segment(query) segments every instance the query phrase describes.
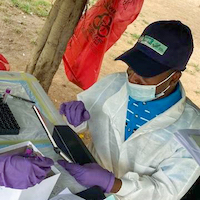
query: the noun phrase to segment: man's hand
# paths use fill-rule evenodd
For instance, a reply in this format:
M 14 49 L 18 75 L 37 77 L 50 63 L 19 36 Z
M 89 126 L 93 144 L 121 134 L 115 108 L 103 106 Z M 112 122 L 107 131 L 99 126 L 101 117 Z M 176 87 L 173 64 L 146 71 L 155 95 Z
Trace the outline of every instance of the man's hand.
M 49 158 L 40 156 L 32 156 L 30 157 L 26 155 L 28 154 L 17 154 L 13 155 L 0 155 L 0 185 L 3 186 L 11 188 L 20 189 L 25 189 L 34 185 L 41 182 L 51 170 L 51 166 L 55 163 Z
M 60 109 L 60 113 L 61 115 L 65 115 L 69 123 L 75 126 L 76 127 L 78 126 L 85 121 L 89 120 L 90 118 L 89 112 L 86 109 L 82 101 L 72 101 L 70 102 L 65 102 L 61 104 Z
M 115 180 L 114 174 L 104 169 L 96 163 L 94 163 L 86 164 L 82 166 L 78 164 L 67 163 L 67 162 L 63 160 L 59 160 L 58 163 L 70 173 L 77 181 L 79 183 L 84 186 L 89 187 L 95 186 L 100 186 L 103 190 L 104 192 L 109 193 L 113 187 Z

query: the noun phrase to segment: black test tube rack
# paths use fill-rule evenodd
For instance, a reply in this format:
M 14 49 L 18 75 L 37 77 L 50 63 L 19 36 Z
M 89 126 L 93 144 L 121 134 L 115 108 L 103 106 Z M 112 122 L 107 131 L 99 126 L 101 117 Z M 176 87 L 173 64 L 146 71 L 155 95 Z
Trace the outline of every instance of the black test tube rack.
M 1 97 L 0 99 L 0 135 L 15 135 L 19 134 L 20 127 L 19 126 L 12 112 L 7 104 L 8 103 L 3 103 L 3 99 Z

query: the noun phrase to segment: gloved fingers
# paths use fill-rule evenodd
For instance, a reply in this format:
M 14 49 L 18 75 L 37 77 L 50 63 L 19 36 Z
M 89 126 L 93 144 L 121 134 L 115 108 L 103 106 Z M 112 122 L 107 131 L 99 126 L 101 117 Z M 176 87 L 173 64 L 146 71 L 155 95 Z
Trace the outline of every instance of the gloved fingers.
M 36 174 L 36 170 L 32 170 L 28 177 L 29 181 L 28 182 L 28 187 L 30 187 L 36 185 L 36 184 L 41 182 L 43 179 L 42 178 L 38 178 L 38 176 L 36 176 L 35 172 Z
M 78 164 L 67 163 L 65 166 L 65 168 L 71 175 L 75 177 L 76 180 L 78 178 L 76 177 L 81 177 L 81 175 L 85 173 L 85 168 Z
M 47 157 L 39 156 L 37 156 L 35 157 L 26 158 L 29 159 L 31 163 L 36 165 L 42 168 L 46 168 L 50 167 L 54 164 L 53 160 Z
M 75 127 L 80 124 L 80 113 L 81 115 L 80 111 L 82 110 L 82 104 L 84 104 L 80 101 L 76 101 L 71 107 L 70 109 L 70 113 L 71 117 L 72 125 L 76 126 Z
M 25 157 L 21 155 L 13 155 L 9 157 L 8 156 L 7 163 L 9 163 L 9 166 L 11 166 L 20 171 L 27 172 L 23 170 L 25 169 L 20 167 L 25 166 L 26 166 L 26 170 L 28 171 L 32 168 L 35 167 L 33 168 L 41 169 L 45 174 L 49 172 L 51 170 L 51 166 L 55 163 L 49 158 L 40 156 L 36 157 Z
M 113 187 L 115 181 L 115 177 L 113 173 L 110 172 L 110 176 L 108 184 L 106 188 L 105 187 L 105 192 L 107 193 L 111 193 L 110 192 Z
M 61 113 L 59 114 L 64 114 L 66 117 L 69 123 L 75 126 L 76 127 L 82 123 L 84 121 L 88 120 L 90 116 L 89 115 L 88 111 L 85 110 L 85 107 L 82 101 L 72 101 L 70 102 L 66 102 L 62 104 L 61 104 L 59 112 Z
M 7 155 L 6 159 L 4 162 L 0 163 L 0 168 L 2 163 L 3 165 L 3 173 L 1 177 L 0 178 L 4 178 L 2 184 L 7 187 L 18 189 L 25 189 L 34 185 L 41 182 L 46 176 L 47 174 L 51 169 L 50 167 L 46 167 L 46 165 L 43 165 L 45 160 L 46 161 L 50 159 L 42 158 L 41 157 L 36 160 L 36 156 L 29 157 L 25 157 L 24 154 L 16 154 L 12 155 Z M 40 165 L 38 165 L 38 159 L 40 160 L 39 161 Z M 41 166 L 41 162 L 42 160 L 42 164 Z
M 90 115 L 88 111 L 86 109 L 83 114 L 83 121 L 86 121 L 90 119 Z
M 66 105 L 67 104 L 63 103 L 60 105 L 59 112 L 61 115 L 67 115 L 65 113 L 65 109 Z
M 26 158 L 19 155 L 11 155 L 10 158 L 9 156 L 5 162 L 6 170 L 8 170 L 10 174 L 20 174 L 18 175 L 25 174 L 25 175 L 29 174 L 30 170 L 31 170 L 32 166 L 31 162 Z
M 7 159 L 10 155 L 8 154 L 2 154 L 4 155 L 0 155 L 0 163 L 1 163 Z
M 75 101 L 71 101 L 69 102 L 65 102 L 60 105 L 59 113 L 62 115 L 65 115 L 66 116 L 69 123 L 71 124 L 70 109 L 70 108 L 73 104 Z
M 36 165 L 32 165 L 32 168 L 28 176 L 28 178 L 29 178 L 32 185 L 36 185 L 34 184 L 39 183 L 47 177 L 47 175 L 51 170 L 51 168 L 50 167 L 42 168 Z
M 44 179 L 49 171 L 50 167 L 46 167 L 46 168 L 38 166 L 38 165 L 33 164 L 32 166 L 32 170 L 33 176 L 35 176 L 39 179 Z
M 73 116 L 73 111 L 72 107 L 75 103 L 76 105 L 75 101 L 70 101 L 72 102 L 68 102 L 65 107 L 65 116 L 66 116 L 69 123 L 73 125 L 73 120 L 72 122 Z
M 51 167 L 46 167 L 42 168 L 45 172 L 47 174 L 51 171 Z
M 81 166 L 78 164 L 69 163 L 63 160 L 59 160 L 57 161 L 59 165 L 60 165 L 65 169 L 72 175 L 73 175 L 80 172 L 81 170 L 82 172 L 82 166 Z
M 66 111 L 66 107 L 70 107 L 73 103 L 75 101 L 71 101 L 69 102 L 65 102 L 60 105 L 60 107 L 59 111 L 61 115 L 62 115 L 62 114 L 66 116 L 65 109 Z
M 88 164 L 84 164 L 83 166 L 88 169 L 103 169 L 101 166 L 96 163 L 86 163 Z
M 82 119 L 83 117 L 84 111 L 85 113 L 85 108 L 83 102 L 79 101 L 79 104 L 77 105 L 75 114 L 76 114 L 74 118 L 74 126 L 76 127 L 80 125 L 83 121 Z
M 57 163 L 65 169 L 65 164 L 68 163 L 64 160 L 58 160 Z
M 83 102 L 80 101 L 80 104 L 77 106 L 76 111 L 77 109 L 76 114 L 76 116 L 74 122 L 74 126 L 76 127 L 80 125 L 81 123 L 90 119 L 90 115 L 88 111 L 86 109 L 83 103 Z
M 69 123 L 70 124 L 74 125 L 72 124 L 71 115 L 69 111 L 65 111 L 67 120 Z

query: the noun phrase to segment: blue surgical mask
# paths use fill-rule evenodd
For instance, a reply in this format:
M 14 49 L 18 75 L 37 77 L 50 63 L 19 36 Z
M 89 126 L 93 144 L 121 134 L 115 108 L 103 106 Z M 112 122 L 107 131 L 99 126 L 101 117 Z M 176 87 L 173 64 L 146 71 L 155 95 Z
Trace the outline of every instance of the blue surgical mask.
M 142 85 L 130 83 L 128 79 L 128 74 L 127 77 L 127 83 L 126 81 L 128 95 L 134 99 L 134 100 L 139 101 L 145 102 L 148 101 L 154 100 L 164 95 L 166 91 L 170 88 L 170 85 L 160 93 L 158 94 L 156 94 L 156 87 L 160 86 L 162 84 L 171 78 L 175 73 L 174 71 L 173 73 L 161 82 L 156 85 Z

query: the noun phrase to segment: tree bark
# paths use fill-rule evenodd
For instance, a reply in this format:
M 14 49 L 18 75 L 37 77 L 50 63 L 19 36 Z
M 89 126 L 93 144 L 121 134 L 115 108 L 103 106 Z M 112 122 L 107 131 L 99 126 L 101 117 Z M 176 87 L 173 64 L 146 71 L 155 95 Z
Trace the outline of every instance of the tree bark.
M 73 34 L 75 28 L 81 16 L 87 2 L 87 0 L 56 0 L 51 10 L 43 28 L 36 42 L 36 45 L 33 54 L 32 58 L 26 68 L 26 72 L 31 74 L 35 76 L 39 81 L 42 86 L 47 93 L 50 86 L 53 78 L 61 62 L 63 54 L 64 54 L 66 47 L 68 41 Z

